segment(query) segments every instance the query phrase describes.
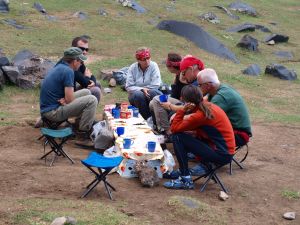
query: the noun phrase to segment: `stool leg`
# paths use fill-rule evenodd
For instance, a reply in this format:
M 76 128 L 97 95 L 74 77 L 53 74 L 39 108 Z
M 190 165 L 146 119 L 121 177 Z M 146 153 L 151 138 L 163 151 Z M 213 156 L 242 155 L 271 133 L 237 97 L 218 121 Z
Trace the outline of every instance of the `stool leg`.
M 233 158 L 232 160 L 241 168 L 239 169 L 243 169 L 243 167 L 237 160 Z
M 105 181 L 104 180 L 104 185 L 109 196 L 111 200 L 113 200 L 112 197 L 112 196 L 111 192 L 107 186 L 108 183 Z
M 210 179 L 212 178 L 213 174 L 212 172 L 211 175 L 210 173 L 207 179 L 200 189 L 200 192 L 203 192 L 207 185 Z
M 221 187 L 224 192 L 227 193 L 228 193 L 222 182 L 220 180 L 216 174 L 213 175 L 214 178 Z
M 85 191 L 81 197 L 82 198 L 86 197 L 98 184 L 101 180 L 99 180 L 97 179 L 94 184 L 90 186 L 90 188 Z

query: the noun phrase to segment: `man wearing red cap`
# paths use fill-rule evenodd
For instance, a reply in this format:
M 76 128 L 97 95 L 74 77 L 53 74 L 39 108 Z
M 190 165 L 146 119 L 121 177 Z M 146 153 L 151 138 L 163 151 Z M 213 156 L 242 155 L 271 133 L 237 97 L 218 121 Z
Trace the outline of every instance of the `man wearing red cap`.
M 170 97 L 166 103 L 161 103 L 156 96 L 150 103 L 150 107 L 155 114 L 156 122 L 156 129 L 161 133 L 166 135 L 170 135 L 170 127 L 169 120 L 166 119 L 168 114 L 176 111 L 183 108 L 182 102 L 178 99 Z M 181 61 L 179 65 L 179 69 L 181 73 L 179 79 L 181 83 L 198 85 L 197 80 L 197 75 L 200 71 L 204 69 L 204 63 L 199 59 L 190 55 L 186 55 Z
M 158 89 L 161 84 L 161 78 L 160 71 L 158 66 L 156 62 L 151 61 L 151 56 L 150 51 L 147 47 L 143 47 L 136 51 L 136 55 L 137 62 L 133 63 L 129 68 L 125 87 L 128 93 L 128 99 L 130 104 L 138 108 L 140 113 L 144 119 L 148 119 L 151 115 L 149 107 L 149 103 L 153 98 L 154 96 L 162 94 Z

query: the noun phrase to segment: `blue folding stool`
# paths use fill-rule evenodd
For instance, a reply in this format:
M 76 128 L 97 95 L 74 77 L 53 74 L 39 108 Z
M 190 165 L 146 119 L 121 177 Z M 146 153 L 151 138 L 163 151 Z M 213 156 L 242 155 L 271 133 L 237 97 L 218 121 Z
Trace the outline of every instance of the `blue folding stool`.
M 46 158 L 50 153 L 54 152 L 56 154 L 55 155 L 50 164 L 50 166 L 52 166 L 57 156 L 61 156 L 66 157 L 72 162 L 70 163 L 74 163 L 74 162 L 63 149 L 63 145 L 73 134 L 72 129 L 70 128 L 66 128 L 57 130 L 46 128 L 41 128 L 41 132 L 42 134 L 46 139 L 44 143 L 44 152 L 45 154 L 40 158 L 46 160 Z M 51 150 L 49 152 L 45 153 L 45 149 L 48 142 L 51 148 Z M 60 142 L 55 141 L 59 138 Z
M 102 180 L 103 182 L 107 192 L 111 200 L 112 200 L 112 196 L 110 188 L 115 191 L 117 190 L 106 180 L 106 177 L 112 169 L 119 165 L 123 159 L 123 157 L 106 157 L 102 155 L 95 152 L 91 152 L 87 159 L 81 161 L 83 165 L 84 165 L 96 176 L 94 180 L 87 186 L 85 191 L 82 195 L 81 198 L 83 198 L 89 194 Z M 93 167 L 97 168 L 98 172 L 94 169 L 91 167 Z

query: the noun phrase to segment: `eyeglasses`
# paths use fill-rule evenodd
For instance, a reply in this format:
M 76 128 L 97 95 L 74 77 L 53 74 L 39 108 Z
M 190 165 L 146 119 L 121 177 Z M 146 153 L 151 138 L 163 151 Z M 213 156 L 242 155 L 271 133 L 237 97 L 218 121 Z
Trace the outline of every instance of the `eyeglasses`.
M 201 88 L 203 85 L 207 84 L 211 84 L 213 82 L 207 82 L 200 84 L 199 82 L 198 86 Z
M 150 60 L 150 57 L 146 57 L 148 58 L 138 59 L 139 61 L 143 61 Z
M 89 48 L 79 47 L 77 48 L 82 49 L 80 50 L 84 51 L 88 52 L 89 50 Z

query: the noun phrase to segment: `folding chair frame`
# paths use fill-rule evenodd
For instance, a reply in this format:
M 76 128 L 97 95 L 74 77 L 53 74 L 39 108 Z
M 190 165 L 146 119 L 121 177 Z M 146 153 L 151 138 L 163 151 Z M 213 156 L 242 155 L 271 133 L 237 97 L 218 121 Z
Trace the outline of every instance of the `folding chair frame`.
M 103 172 L 102 173 L 102 169 L 97 167 L 98 171 L 97 173 L 90 165 L 84 164 L 96 177 L 95 178 L 86 188 L 86 189 L 82 195 L 81 198 L 83 198 L 87 196 L 101 181 L 103 181 L 105 188 L 111 200 L 113 200 L 112 195 L 110 188 L 114 191 L 116 191 L 116 190 L 106 179 L 106 177 L 113 168 L 108 168 Z
M 57 129 L 62 123 L 66 122 L 71 125 L 69 121 L 68 120 L 57 122 L 55 122 L 51 121 L 44 117 L 42 117 L 43 125 L 44 126 L 51 129 Z M 45 136 L 43 134 L 37 139 L 40 140 Z
M 213 167 L 212 165 L 203 163 L 209 168 L 209 171 L 205 174 L 201 176 L 200 176 L 193 180 L 193 182 L 195 182 L 201 178 L 203 177 L 208 179 L 204 182 L 200 189 L 200 192 L 203 192 L 205 189 L 209 181 L 212 180 L 216 183 L 219 184 L 222 189 L 225 193 L 229 193 L 228 192 L 224 185 L 220 179 L 217 174 L 217 170 L 224 166 L 224 165 L 217 166 Z
M 74 163 L 74 162 L 72 158 L 63 150 L 63 144 L 68 140 L 71 135 L 66 137 L 61 138 L 60 144 L 56 142 L 54 137 L 47 135 L 43 135 L 46 139 L 44 143 L 44 154 L 41 158 L 41 159 L 45 159 L 45 164 L 46 162 L 46 158 L 50 153 L 54 152 L 55 154 L 55 155 L 52 160 L 50 164 L 50 166 L 52 166 L 54 162 L 57 157 L 57 156 L 61 156 L 66 157 L 70 160 L 73 165 Z M 49 152 L 45 153 L 46 146 L 49 142 L 49 146 L 50 144 L 51 149 Z
M 232 169 L 232 162 L 234 162 L 240 169 L 244 169 L 244 168 L 241 163 L 247 158 L 248 154 L 248 146 L 246 143 L 245 145 L 239 146 L 237 146 L 235 150 L 236 152 L 235 154 L 240 151 L 243 150 L 244 146 L 246 149 L 246 153 L 244 157 L 239 161 L 234 158 L 234 155 L 231 162 L 230 163 L 230 175 L 232 175 L 233 174 Z

